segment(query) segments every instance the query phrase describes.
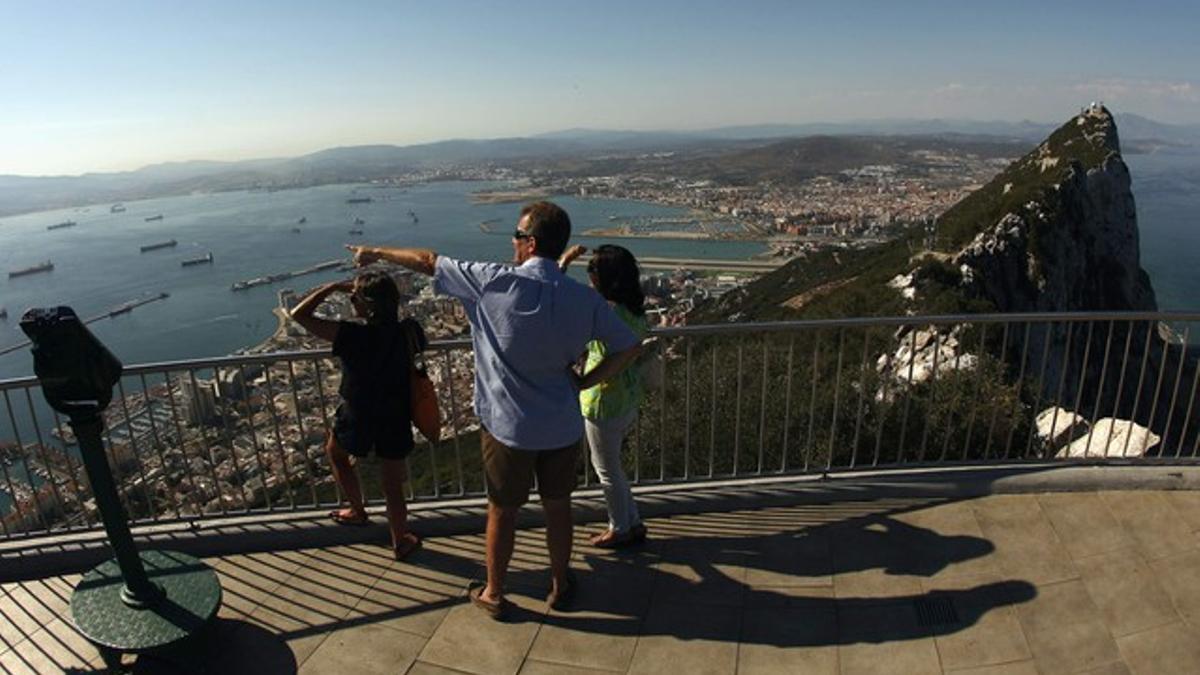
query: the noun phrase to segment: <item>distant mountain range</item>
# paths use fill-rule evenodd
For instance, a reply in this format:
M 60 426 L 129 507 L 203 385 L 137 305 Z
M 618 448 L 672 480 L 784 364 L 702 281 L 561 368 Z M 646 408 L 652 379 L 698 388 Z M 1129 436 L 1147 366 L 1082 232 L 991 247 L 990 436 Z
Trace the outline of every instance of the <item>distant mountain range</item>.
M 409 146 L 371 145 L 333 148 L 294 158 L 257 159 L 232 162 L 192 161 L 157 164 L 126 172 L 37 177 L 0 175 L 0 216 L 48 209 L 206 191 L 236 190 L 258 186 L 301 186 L 370 180 L 405 171 L 480 162 L 503 163 L 521 160 L 602 155 L 606 153 L 656 152 L 684 149 L 707 149 L 714 152 L 739 151 L 784 139 L 817 136 L 933 136 L 1026 141 L 1031 144 L 1046 136 L 1056 125 L 1026 121 L 1018 122 L 955 120 L 893 120 L 883 119 L 840 123 L 774 124 L 723 127 L 690 132 L 572 129 L 526 137 L 477 140 L 451 140 Z M 1200 125 L 1169 125 L 1132 114 L 1117 115 L 1126 151 L 1200 148 Z

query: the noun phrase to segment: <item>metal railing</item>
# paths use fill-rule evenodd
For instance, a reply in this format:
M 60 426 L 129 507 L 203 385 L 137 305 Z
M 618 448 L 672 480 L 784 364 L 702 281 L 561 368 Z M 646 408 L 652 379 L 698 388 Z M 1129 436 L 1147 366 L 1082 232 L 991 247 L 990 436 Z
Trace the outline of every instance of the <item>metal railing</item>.
M 1200 314 L 1156 312 L 867 318 L 666 328 L 654 331 L 662 346 L 663 387 L 646 395 L 625 447 L 626 468 L 633 485 L 980 461 L 1194 461 L 1200 448 L 1197 348 L 1187 343 Z M 326 351 L 261 354 L 127 366 L 106 416 L 105 444 L 126 510 L 138 524 L 331 507 L 341 500 L 322 447 L 337 401 L 338 368 Z M 99 528 L 70 429 L 44 403 L 35 378 L 0 381 L 4 412 L 0 417 L 0 538 L 8 539 Z M 440 396 L 445 425 L 440 443 L 421 442 L 408 459 L 411 500 L 433 500 L 484 494 L 477 438 L 479 423 L 472 411 L 473 361 L 469 339 L 433 342 L 426 359 Z M 382 503 L 378 474 L 370 461 L 361 464 L 368 501 Z M 588 468 L 581 468 L 583 485 L 596 480 Z

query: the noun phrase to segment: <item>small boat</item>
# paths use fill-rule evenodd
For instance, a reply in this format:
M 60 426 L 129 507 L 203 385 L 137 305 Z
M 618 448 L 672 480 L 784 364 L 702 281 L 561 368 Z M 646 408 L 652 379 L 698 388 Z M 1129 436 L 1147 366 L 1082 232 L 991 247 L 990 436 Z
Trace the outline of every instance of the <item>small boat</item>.
M 7 314 L 7 309 L 3 307 L 0 307 L 0 319 L 7 319 L 8 313 Z
M 361 217 L 357 217 L 353 220 L 355 225 L 360 225 L 365 224 L 365 219 L 364 221 Z
M 59 223 L 47 226 L 46 230 L 54 230 L 67 228 L 76 226 L 77 222 L 72 220 L 68 220 Z
M 48 260 L 43 263 L 9 272 L 7 277 L 11 278 L 23 276 L 43 272 L 52 271 L 54 267 L 53 263 Z
M 127 210 L 125 206 L 121 203 L 117 203 L 110 207 L 110 213 L 121 213 Z
M 291 229 L 292 233 L 301 233 L 301 228 L 297 227 L 294 227 Z
M 144 218 L 144 222 L 159 221 L 163 220 L 164 217 L 161 213 L 156 215 Z
M 362 229 L 359 229 L 355 228 L 357 229 L 352 229 L 348 230 L 348 233 L 352 235 L 360 235 L 364 234 Z
M 203 264 L 212 263 L 213 261 L 213 255 L 210 250 L 206 255 L 196 258 L 186 259 L 181 262 L 181 266 L 185 267 Z
M 297 222 L 297 224 L 304 224 L 308 221 L 306 217 L 301 217 Z
M 177 241 L 173 239 L 170 240 L 146 245 L 140 246 L 140 252 L 144 253 L 147 252 L 167 248 L 174 247 L 177 245 Z

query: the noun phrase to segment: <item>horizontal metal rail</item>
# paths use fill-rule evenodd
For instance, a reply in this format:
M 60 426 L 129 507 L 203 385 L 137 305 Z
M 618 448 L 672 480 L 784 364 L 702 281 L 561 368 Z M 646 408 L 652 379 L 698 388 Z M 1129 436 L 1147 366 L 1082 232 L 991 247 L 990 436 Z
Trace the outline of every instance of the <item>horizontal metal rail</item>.
M 730 477 L 795 475 L 855 469 L 968 464 L 981 461 L 1193 462 L 1200 451 L 1200 376 L 1189 324 L 1200 323 L 1200 312 L 1101 312 L 887 317 L 673 327 L 651 331 L 659 338 L 664 384 L 644 396 L 638 421 L 625 439 L 626 472 L 634 485 L 701 482 Z M 105 446 L 126 510 L 138 525 L 238 515 L 329 508 L 342 500 L 324 449 L 336 406 L 339 370 L 328 350 L 252 354 L 129 365 L 106 414 Z M 70 427 L 44 404 L 36 377 L 0 380 L 0 540 L 97 529 L 99 525 Z M 410 497 L 416 501 L 483 495 L 484 484 L 476 437 L 480 425 L 472 406 L 474 365 L 470 339 L 434 341 L 425 360 L 442 402 L 443 438 L 435 444 L 422 440 L 409 458 Z M 378 465 L 361 463 L 368 503 L 382 504 Z M 595 478 L 585 466 L 581 480 L 589 485 Z

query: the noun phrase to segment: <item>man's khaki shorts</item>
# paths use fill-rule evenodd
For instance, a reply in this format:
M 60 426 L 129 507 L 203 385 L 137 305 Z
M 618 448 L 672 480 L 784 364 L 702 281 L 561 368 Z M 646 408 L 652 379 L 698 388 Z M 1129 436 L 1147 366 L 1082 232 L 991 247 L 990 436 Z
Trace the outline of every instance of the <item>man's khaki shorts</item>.
M 561 449 L 532 451 L 511 448 L 500 442 L 485 429 L 481 431 L 481 442 L 483 463 L 489 502 L 504 507 L 518 507 L 526 503 L 536 474 L 539 494 L 543 500 L 568 498 L 576 487 L 579 441 Z

